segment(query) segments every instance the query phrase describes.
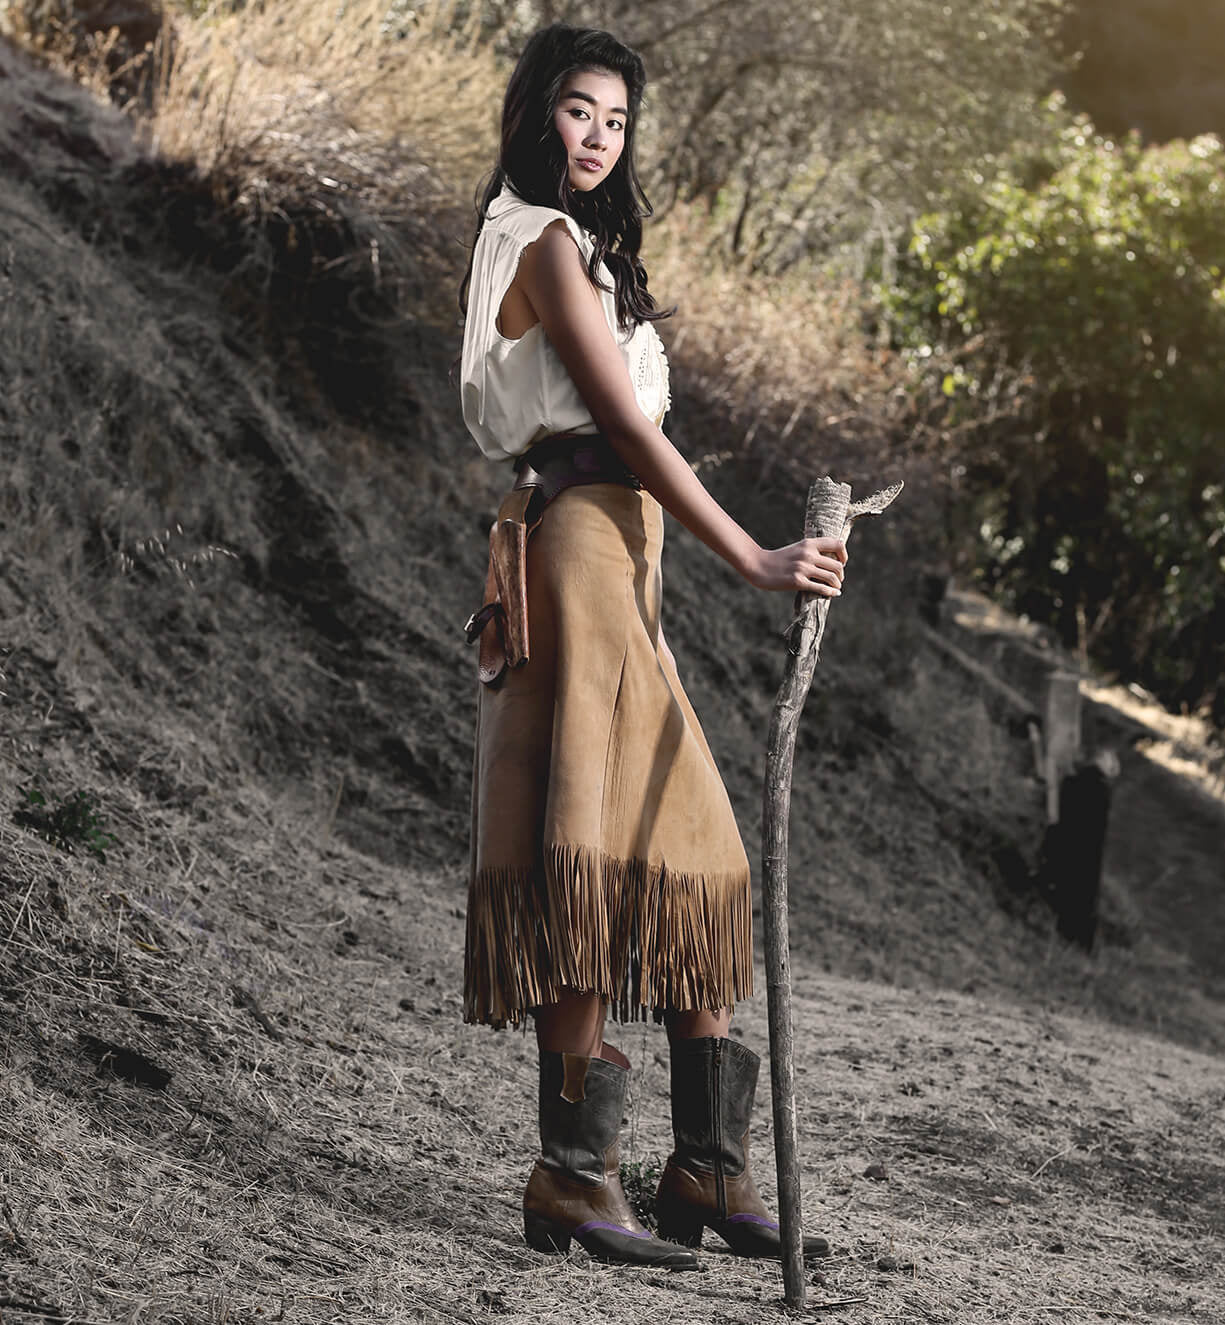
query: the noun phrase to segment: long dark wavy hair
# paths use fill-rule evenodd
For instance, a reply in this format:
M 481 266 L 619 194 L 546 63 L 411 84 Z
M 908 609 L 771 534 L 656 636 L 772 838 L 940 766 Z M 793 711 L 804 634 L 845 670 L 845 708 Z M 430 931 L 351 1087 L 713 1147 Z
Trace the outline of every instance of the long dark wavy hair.
M 647 287 L 647 274 L 639 258 L 643 219 L 653 212 L 638 177 L 634 157 L 636 123 L 645 84 L 645 70 L 640 56 L 607 32 L 555 24 L 537 31 L 527 42 L 507 86 L 503 110 L 500 156 L 479 203 L 474 248 L 491 204 L 507 183 L 526 203 L 563 210 L 594 236 L 595 241 L 587 275 L 598 288 L 606 289 L 597 272 L 602 261 L 612 277 L 618 321 L 625 331 L 640 322 L 668 317 L 674 310 L 659 311 Z M 628 112 L 622 154 L 605 180 L 590 192 L 575 191 L 569 184 L 566 151 L 554 124 L 554 116 L 566 78 L 580 71 L 605 71 L 622 77 L 628 92 Z M 460 308 L 465 314 L 473 261 L 471 255 L 459 294 Z

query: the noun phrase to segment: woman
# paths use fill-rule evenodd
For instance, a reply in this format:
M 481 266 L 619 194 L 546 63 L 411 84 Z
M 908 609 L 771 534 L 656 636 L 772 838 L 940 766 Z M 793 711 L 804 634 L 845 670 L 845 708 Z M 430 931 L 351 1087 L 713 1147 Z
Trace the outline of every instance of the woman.
M 750 872 L 727 796 L 659 626 L 662 509 L 666 509 L 757 588 L 838 594 L 846 550 L 832 538 L 763 550 L 714 500 L 659 428 L 668 406 L 667 366 L 653 322 L 660 318 L 638 255 L 646 203 L 633 165 L 634 131 L 645 79 L 641 59 L 607 33 L 554 25 L 531 37 L 506 88 L 500 162 L 484 196 L 461 302 L 467 302 L 461 375 L 464 421 L 487 456 L 514 460 L 518 478 L 493 530 L 486 605 L 469 626 L 482 645 L 465 980 L 465 1020 L 505 1026 L 533 1014 L 539 1050 L 541 1152 L 524 1193 L 525 1236 L 537 1250 L 567 1250 L 572 1239 L 607 1261 L 694 1268 L 704 1226 L 716 1230 L 740 1255 L 779 1255 L 779 1234 L 756 1192 L 748 1165 L 747 1132 L 760 1060 L 728 1035 L 732 1003 L 752 993 Z M 652 1012 L 669 1030 L 675 1146 L 657 1193 L 661 1239 L 650 1236 L 632 1215 L 619 1182 L 617 1142 L 629 1061 L 602 1037 L 608 1007 L 622 1020 Z M 825 1239 L 809 1238 L 806 1252 L 824 1254 Z

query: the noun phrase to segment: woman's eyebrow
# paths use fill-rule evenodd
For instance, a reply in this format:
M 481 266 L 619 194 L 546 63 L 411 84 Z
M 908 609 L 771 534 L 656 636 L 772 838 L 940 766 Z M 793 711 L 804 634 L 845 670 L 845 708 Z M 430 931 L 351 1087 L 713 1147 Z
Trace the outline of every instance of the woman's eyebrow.
M 588 103 L 594 107 L 598 105 L 596 99 L 588 93 L 576 89 L 568 92 L 560 99 L 564 100 L 572 98 L 576 98 Z M 614 106 L 609 108 L 611 113 L 619 114 L 624 117 L 628 116 L 627 108 Z

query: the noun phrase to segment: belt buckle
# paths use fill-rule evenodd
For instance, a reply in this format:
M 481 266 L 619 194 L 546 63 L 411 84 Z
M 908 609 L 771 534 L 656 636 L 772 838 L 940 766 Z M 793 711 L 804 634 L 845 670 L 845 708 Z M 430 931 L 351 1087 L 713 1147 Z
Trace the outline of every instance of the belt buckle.
M 475 643 L 491 619 L 504 610 L 499 600 L 484 605 L 471 615 L 463 628 L 468 645 Z

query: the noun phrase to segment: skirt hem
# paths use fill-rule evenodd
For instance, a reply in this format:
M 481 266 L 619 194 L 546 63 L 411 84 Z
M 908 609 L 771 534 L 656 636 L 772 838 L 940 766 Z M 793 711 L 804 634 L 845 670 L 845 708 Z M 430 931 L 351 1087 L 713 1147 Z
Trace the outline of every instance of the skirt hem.
M 671 871 L 665 863 L 617 859 L 596 848 L 568 844 L 551 846 L 536 869 L 485 867 L 470 884 L 465 961 L 465 1023 L 517 1026 L 531 1008 L 555 1001 L 565 989 L 596 993 L 606 1000 L 615 1020 L 661 1019 L 666 1012 L 722 1008 L 752 995 L 752 909 L 749 871 L 695 874 Z

